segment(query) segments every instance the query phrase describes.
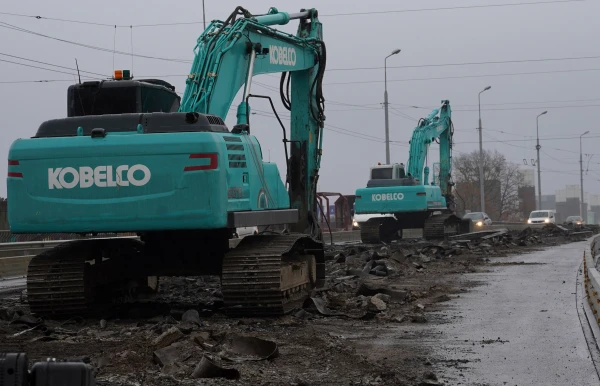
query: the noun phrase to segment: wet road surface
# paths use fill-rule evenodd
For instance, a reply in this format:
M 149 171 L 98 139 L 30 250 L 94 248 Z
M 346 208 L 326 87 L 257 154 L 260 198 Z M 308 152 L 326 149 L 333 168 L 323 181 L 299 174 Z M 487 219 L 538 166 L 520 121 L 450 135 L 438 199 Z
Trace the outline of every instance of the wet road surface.
M 492 262 L 508 262 L 543 263 L 517 265 L 491 266 L 489 272 L 469 275 L 472 280 L 485 282 L 448 304 L 450 308 L 438 315 L 449 322 L 436 326 L 441 339 L 437 350 L 439 358 L 447 365 L 440 375 L 447 385 L 598 385 L 600 381 L 582 329 L 577 310 L 576 291 L 577 272 L 581 262 L 586 242 L 577 242 L 530 254 L 492 260 Z

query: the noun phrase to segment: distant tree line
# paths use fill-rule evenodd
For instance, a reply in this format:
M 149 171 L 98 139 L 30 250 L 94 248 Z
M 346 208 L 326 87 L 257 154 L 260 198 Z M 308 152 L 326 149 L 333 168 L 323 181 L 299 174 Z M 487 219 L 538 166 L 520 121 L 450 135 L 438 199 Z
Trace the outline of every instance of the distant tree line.
M 521 215 L 520 201 L 518 191 L 524 182 L 524 176 L 518 165 L 507 161 L 504 155 L 495 150 L 491 151 L 483 150 L 483 159 L 484 188 L 485 198 L 485 212 L 495 221 L 511 221 L 520 219 Z M 473 212 L 481 210 L 480 197 L 480 186 L 479 169 L 480 161 L 479 150 L 466 154 L 461 154 L 454 157 L 452 162 L 454 182 L 456 183 L 455 192 L 458 213 L 464 213 L 468 210 Z

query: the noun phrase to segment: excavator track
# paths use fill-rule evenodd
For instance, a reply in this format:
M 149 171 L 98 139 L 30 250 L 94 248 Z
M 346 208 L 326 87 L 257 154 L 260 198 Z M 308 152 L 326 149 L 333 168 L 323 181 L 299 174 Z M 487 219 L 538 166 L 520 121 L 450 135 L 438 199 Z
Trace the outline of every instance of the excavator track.
M 229 252 L 224 256 L 222 276 L 221 280 L 226 312 L 230 316 L 276 316 L 283 315 L 302 303 L 308 296 L 312 289 L 324 285 L 324 253 L 323 244 L 304 234 L 287 234 L 285 235 L 262 235 L 246 236 L 235 249 Z
M 86 263 L 84 258 L 76 254 L 79 245 L 75 242 L 62 244 L 32 258 L 28 266 L 27 281 L 27 299 L 32 313 L 41 316 L 64 316 L 81 314 L 86 312 L 93 299 L 91 291 L 91 283 L 86 278 Z
M 94 312 L 101 312 L 109 308 L 115 303 L 128 299 L 132 293 L 132 283 L 138 279 L 128 278 L 131 269 L 124 268 L 124 262 L 117 258 L 127 256 L 131 257 L 139 243 L 134 240 L 105 240 L 98 239 L 67 242 L 33 257 L 28 266 L 27 279 L 27 301 L 33 314 L 44 317 L 59 318 L 73 316 L 81 316 Z M 150 286 L 150 278 L 146 278 L 148 287 L 158 286 L 157 277 Z
M 435 215 L 427 219 L 425 222 L 423 230 L 423 237 L 426 239 L 442 239 L 446 237 L 458 234 L 460 231 L 460 224 L 463 222 L 460 218 L 452 214 L 443 214 L 441 215 Z
M 369 244 L 381 244 L 380 231 L 380 223 L 377 221 L 366 221 L 361 225 L 360 230 L 360 234 L 362 243 Z
M 402 230 L 396 220 L 388 217 L 382 218 L 374 218 L 369 220 L 361 225 L 361 241 L 366 244 L 374 244 L 389 243 L 393 241 L 402 238 L 401 234 Z

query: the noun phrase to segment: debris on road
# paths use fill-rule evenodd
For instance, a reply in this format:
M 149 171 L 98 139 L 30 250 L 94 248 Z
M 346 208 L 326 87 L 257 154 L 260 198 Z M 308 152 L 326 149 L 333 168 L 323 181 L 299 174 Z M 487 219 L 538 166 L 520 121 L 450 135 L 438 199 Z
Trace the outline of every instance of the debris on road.
M 459 282 L 460 276 L 493 266 L 492 257 L 502 257 L 577 240 L 579 231 L 566 233 L 557 226 L 552 225 L 539 229 L 526 228 L 520 232 L 503 229 L 474 232 L 435 242 L 418 239 L 400 240 L 385 246 L 378 245 L 350 244 L 327 246 L 325 267 L 327 272 L 325 287 L 314 290 L 306 301 L 282 318 L 226 318 L 222 309 L 223 303 L 219 277 L 162 277 L 160 291 L 154 297 L 117 306 L 112 315 L 102 315 L 103 319 L 42 320 L 30 314 L 25 301 L 17 295 L 0 298 L 0 338 L 3 348 L 16 352 L 27 352 L 31 359 L 86 357 L 97 371 L 96 379 L 106 384 L 167 386 L 192 383 L 201 378 L 204 385 L 214 385 L 238 379 L 245 384 L 373 384 L 382 385 L 413 384 L 433 385 L 443 383 L 426 371 L 436 361 L 418 338 L 435 317 L 427 313 L 444 308 L 446 302 L 466 291 Z

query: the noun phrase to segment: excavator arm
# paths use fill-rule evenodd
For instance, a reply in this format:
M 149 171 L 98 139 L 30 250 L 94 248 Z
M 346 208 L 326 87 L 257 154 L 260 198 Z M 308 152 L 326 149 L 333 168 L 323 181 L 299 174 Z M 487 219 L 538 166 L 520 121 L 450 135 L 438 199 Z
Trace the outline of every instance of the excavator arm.
M 439 182 L 442 195 L 447 196 L 451 195 L 451 186 L 450 182 L 451 174 L 452 143 L 453 129 L 451 118 L 451 108 L 448 100 L 443 100 L 441 107 L 432 111 L 427 117 L 420 120 L 418 126 L 414 131 L 410 142 L 409 159 L 407 167 L 409 174 L 413 177 L 423 181 L 423 185 L 429 185 L 429 167 L 425 165 L 427 158 L 430 145 L 439 137 L 440 157 L 440 171 Z
M 237 107 L 237 124 L 234 130 L 249 133 L 250 99 L 254 96 L 251 92 L 252 76 L 261 74 L 281 73 L 281 96 L 284 104 L 291 112 L 290 139 L 283 139 L 290 144 L 290 156 L 287 162 L 290 203 L 299 213 L 299 222 L 292 226 L 292 231 L 306 233 L 321 238 L 316 216 L 316 188 L 321 157 L 322 134 L 324 119 L 324 99 L 322 93 L 322 80 L 325 68 L 325 47 L 322 37 L 322 26 L 318 19 L 317 10 L 312 9 L 290 14 L 271 8 L 267 14 L 254 16 L 239 6 L 225 21 L 213 21 L 198 39 L 195 49 L 195 56 L 179 111 L 217 115 L 225 119 L 239 90 L 244 87 L 243 97 Z M 297 18 L 300 22 L 296 36 L 273 29 L 270 25 L 284 25 Z M 287 82 L 286 93 L 283 85 Z M 291 78 L 291 97 L 289 91 Z

